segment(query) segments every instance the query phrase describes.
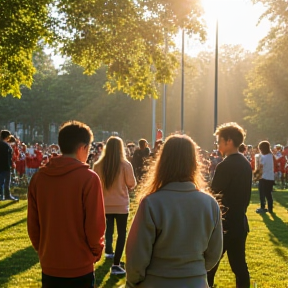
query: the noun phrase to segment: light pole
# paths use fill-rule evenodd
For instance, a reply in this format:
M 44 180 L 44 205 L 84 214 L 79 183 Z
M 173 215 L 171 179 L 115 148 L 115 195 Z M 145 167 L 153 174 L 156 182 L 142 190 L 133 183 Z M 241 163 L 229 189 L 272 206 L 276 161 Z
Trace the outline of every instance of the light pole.
M 166 103 L 167 85 L 168 84 L 164 83 L 163 88 L 163 94 L 162 111 L 162 137 L 164 141 L 166 137 Z M 167 35 L 165 31 L 165 55 L 167 52 L 168 47 L 167 40 Z
M 218 123 L 218 18 L 216 21 L 216 35 L 215 52 L 215 78 L 214 103 L 214 131 L 215 133 Z
M 181 134 L 184 134 L 184 27 L 182 30 L 182 62 L 181 60 L 182 74 L 181 91 Z
M 154 98 L 152 98 L 152 148 L 154 148 L 154 144 L 156 141 L 156 106 L 157 100 Z
M 162 135 L 163 141 L 166 137 L 166 98 L 167 88 L 167 84 L 164 84 L 163 87 L 163 95 L 162 112 L 162 133 L 163 131 Z

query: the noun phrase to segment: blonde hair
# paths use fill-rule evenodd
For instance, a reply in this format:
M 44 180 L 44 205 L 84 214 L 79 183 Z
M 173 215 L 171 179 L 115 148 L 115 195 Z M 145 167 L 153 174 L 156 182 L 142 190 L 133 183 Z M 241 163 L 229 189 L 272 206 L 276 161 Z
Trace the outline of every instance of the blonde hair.
M 101 180 L 103 185 L 106 189 L 110 188 L 113 184 L 114 181 L 118 175 L 120 171 L 120 165 L 122 161 L 126 161 L 126 157 L 125 153 L 124 146 L 122 139 L 120 137 L 112 136 L 108 138 L 108 140 L 100 158 L 96 163 L 97 164 L 101 164 L 100 166 L 102 170 L 101 176 Z
M 201 172 L 201 165 L 198 159 L 197 145 L 189 136 L 185 135 L 176 134 L 168 137 L 164 144 L 161 148 L 157 157 L 154 167 L 150 169 L 146 178 L 146 182 L 143 186 L 143 191 L 138 196 L 140 200 L 144 197 L 157 191 L 167 184 L 173 182 L 183 182 L 190 181 L 194 183 L 197 189 L 204 188 L 205 184 Z

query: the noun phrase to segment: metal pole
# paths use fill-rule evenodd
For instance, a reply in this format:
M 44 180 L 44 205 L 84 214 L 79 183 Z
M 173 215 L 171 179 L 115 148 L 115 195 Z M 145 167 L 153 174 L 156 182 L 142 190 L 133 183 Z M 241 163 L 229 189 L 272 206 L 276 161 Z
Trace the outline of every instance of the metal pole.
M 184 29 L 183 27 L 182 34 L 182 61 L 181 65 L 182 69 L 182 75 L 181 92 L 181 134 L 184 134 L 184 45 Z
M 214 131 L 215 133 L 218 123 L 218 18 L 216 21 L 216 36 L 215 53 L 215 79 L 214 104 Z
M 164 83 L 163 90 L 163 95 L 162 112 L 162 127 L 163 133 L 162 135 L 163 141 L 166 137 L 166 103 L 167 85 L 168 84 Z M 165 32 L 165 53 L 167 53 L 168 46 L 167 41 L 167 35 Z
M 163 141 L 166 137 L 166 100 L 167 86 L 168 85 L 164 84 L 163 89 L 163 96 L 162 113 L 162 127 L 163 133 L 162 135 Z
M 156 99 L 152 98 L 152 148 L 154 148 L 154 146 L 156 139 Z

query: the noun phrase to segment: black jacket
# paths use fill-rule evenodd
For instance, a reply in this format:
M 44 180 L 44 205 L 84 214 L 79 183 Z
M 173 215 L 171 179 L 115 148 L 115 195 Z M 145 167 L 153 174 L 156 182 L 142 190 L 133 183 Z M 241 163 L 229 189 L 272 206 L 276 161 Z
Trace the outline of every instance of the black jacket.
M 222 162 L 217 165 L 211 187 L 214 194 L 219 194 L 223 207 L 223 231 L 232 235 L 242 235 L 248 232 L 249 228 L 246 213 L 251 197 L 252 175 L 252 171 L 251 166 L 247 159 L 240 153 L 232 154 L 225 158 Z
M 12 164 L 12 149 L 10 145 L 4 141 L 0 141 L 0 172 L 9 171 Z

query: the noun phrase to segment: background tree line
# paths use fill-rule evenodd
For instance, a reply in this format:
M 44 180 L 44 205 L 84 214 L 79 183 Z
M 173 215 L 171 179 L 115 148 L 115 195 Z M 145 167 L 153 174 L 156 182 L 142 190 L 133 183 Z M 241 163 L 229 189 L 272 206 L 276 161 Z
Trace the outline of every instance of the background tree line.
M 51 58 L 42 51 L 38 51 L 33 57 L 34 65 L 37 69 L 31 90 L 25 87 L 21 88 L 22 95 L 21 99 L 16 99 L 10 96 L 0 98 L 0 124 L 4 125 L 10 122 L 21 123 L 28 132 L 23 141 L 32 141 L 36 130 L 39 135 L 43 135 L 43 142 L 49 142 L 49 126 L 54 123 L 58 127 L 61 123 L 70 119 L 77 119 L 90 125 L 100 141 L 103 135 L 96 133 L 100 131 L 117 131 L 125 139 L 136 140 L 143 137 L 151 140 L 152 112 L 152 102 L 149 97 L 141 101 L 135 100 L 121 92 L 108 95 L 104 87 L 106 79 L 106 68 L 102 67 L 95 75 L 89 76 L 83 74 L 83 68 L 74 64 L 70 61 L 66 61 L 59 71 L 54 68 Z M 185 132 L 191 135 L 200 146 L 210 150 L 213 146 L 214 80 L 214 52 L 201 52 L 195 57 L 185 56 L 185 120 Z M 219 123 L 230 121 L 235 121 L 244 126 L 248 131 L 248 142 L 255 143 L 260 140 L 262 136 L 257 126 L 244 119 L 250 112 L 246 104 L 248 98 L 243 95 L 249 85 L 245 77 L 254 69 L 253 59 L 257 56 L 245 50 L 240 46 L 225 45 L 220 47 L 219 54 Z M 180 112 L 181 74 L 179 69 L 174 83 L 167 88 L 167 135 L 180 129 Z M 161 92 L 162 86 L 159 86 L 160 97 L 157 101 L 157 127 L 162 129 L 162 97 Z M 277 127 L 273 127 L 273 133 L 277 131 Z

